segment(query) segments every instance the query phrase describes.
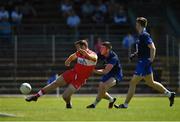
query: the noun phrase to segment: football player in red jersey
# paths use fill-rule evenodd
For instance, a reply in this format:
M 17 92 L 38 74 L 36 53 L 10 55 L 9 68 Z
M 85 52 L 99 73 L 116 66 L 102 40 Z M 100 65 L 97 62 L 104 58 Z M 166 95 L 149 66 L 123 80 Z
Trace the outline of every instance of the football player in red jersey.
M 29 102 L 32 101 L 37 101 L 38 98 L 43 95 L 57 88 L 57 87 L 61 87 L 67 85 L 69 86 L 65 89 L 65 90 L 62 96 L 64 100 L 66 103 L 66 108 L 72 108 L 71 97 L 73 93 L 74 93 L 81 88 L 81 86 L 85 84 L 87 80 L 93 71 L 97 62 L 97 54 L 89 49 L 88 46 L 88 44 L 86 40 L 82 40 L 75 42 L 75 46 L 77 50 L 77 51 L 69 56 L 65 62 L 65 66 L 69 67 L 71 62 L 77 59 L 77 63 L 75 65 L 73 69 L 65 71 L 65 72 L 60 75 L 51 83 L 40 90 L 39 92 L 34 95 L 28 96 L 25 100 Z

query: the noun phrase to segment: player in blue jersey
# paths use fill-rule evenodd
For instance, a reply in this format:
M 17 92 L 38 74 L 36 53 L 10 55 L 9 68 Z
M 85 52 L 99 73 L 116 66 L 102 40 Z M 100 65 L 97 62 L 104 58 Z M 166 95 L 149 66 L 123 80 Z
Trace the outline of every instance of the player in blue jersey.
M 105 68 L 103 69 L 94 70 L 94 73 L 101 75 L 103 75 L 103 76 L 100 83 L 99 82 L 98 94 L 95 100 L 91 105 L 87 106 L 87 108 L 95 108 L 96 106 L 101 100 L 103 98 L 107 100 L 109 100 L 109 108 L 112 108 L 114 103 L 116 100 L 117 99 L 109 95 L 107 91 L 116 84 L 117 81 L 121 81 L 122 79 L 122 72 L 121 65 L 119 59 L 117 55 L 113 50 L 112 52 L 112 47 L 110 42 L 103 42 L 100 50 L 100 54 L 98 54 L 98 58 L 99 60 L 103 60 L 106 64 Z
M 132 58 L 138 55 L 138 62 L 136 68 L 135 73 L 133 77 L 130 82 L 128 93 L 125 100 L 124 104 L 117 105 L 113 105 L 117 108 L 128 108 L 128 105 L 135 92 L 136 86 L 141 80 L 143 80 L 145 81 L 147 85 L 160 92 L 160 93 L 164 93 L 167 97 L 168 96 L 170 102 L 170 106 L 172 106 L 174 102 L 175 94 L 175 92 L 171 92 L 164 87 L 163 85 L 158 82 L 154 81 L 153 74 L 153 72 L 151 64 L 152 64 L 155 58 L 156 50 L 155 46 L 149 34 L 146 30 L 147 23 L 147 19 L 143 17 L 138 17 L 136 21 L 136 29 L 139 35 L 138 38 L 137 47 L 137 51 L 129 57 Z

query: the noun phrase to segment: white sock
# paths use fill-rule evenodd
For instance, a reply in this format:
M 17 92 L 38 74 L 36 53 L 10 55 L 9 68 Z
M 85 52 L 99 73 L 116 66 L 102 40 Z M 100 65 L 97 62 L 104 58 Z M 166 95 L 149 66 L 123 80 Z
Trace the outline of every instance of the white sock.
M 68 103 L 65 104 L 70 104 L 72 107 L 72 102 Z
M 125 105 L 123 106 L 128 107 L 128 104 L 126 103 L 123 104 Z
M 114 101 L 114 98 L 110 96 L 109 103 L 110 101 L 110 103 Z
M 39 96 L 39 97 L 43 95 L 44 95 L 43 91 L 41 90 L 37 93 Z
M 96 99 L 93 104 L 96 106 L 101 100 Z
M 170 97 L 171 96 L 171 92 L 167 90 L 163 93 L 167 96 Z

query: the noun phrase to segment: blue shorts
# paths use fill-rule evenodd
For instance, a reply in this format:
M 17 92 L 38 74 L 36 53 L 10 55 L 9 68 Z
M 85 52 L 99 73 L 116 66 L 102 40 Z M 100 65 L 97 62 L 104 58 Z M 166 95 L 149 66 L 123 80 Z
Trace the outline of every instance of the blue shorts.
M 135 72 L 134 74 L 140 76 L 145 76 L 150 74 L 154 71 L 152 69 L 151 62 L 147 59 L 142 59 L 138 61 Z
M 103 75 L 102 79 L 101 77 L 101 82 L 105 82 L 111 78 L 113 77 L 114 78 L 118 81 L 122 81 L 122 76 L 123 78 L 122 72 L 121 70 L 121 72 L 117 74 L 111 73 L 107 73 L 109 74 Z

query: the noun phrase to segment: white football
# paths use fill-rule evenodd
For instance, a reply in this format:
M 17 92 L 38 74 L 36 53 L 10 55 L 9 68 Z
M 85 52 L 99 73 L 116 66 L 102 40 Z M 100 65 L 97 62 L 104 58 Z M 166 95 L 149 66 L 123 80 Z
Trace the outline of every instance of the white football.
M 30 84 L 28 83 L 22 83 L 20 87 L 20 90 L 22 94 L 29 94 L 30 93 L 32 89 Z

